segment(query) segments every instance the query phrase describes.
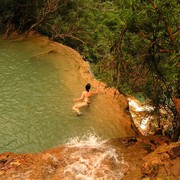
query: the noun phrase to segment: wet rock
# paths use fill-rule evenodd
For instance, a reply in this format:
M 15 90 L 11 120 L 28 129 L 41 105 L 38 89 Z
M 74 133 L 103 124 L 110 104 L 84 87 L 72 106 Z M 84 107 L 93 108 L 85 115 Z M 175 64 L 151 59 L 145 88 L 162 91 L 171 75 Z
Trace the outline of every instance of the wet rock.
M 126 147 L 131 145 L 137 142 L 137 138 L 135 137 L 129 137 L 127 138 L 126 138 L 122 141 L 123 143 Z
M 144 177 L 148 176 L 149 177 L 154 177 L 159 176 L 161 177 L 172 176 L 176 177 L 178 175 L 176 174 L 180 175 L 177 171 L 179 172 L 178 161 L 180 164 L 179 151 L 179 142 L 177 143 L 172 143 L 169 145 L 165 145 L 161 146 L 158 148 L 152 153 L 151 153 L 144 158 L 144 162 L 141 168 L 143 176 Z M 176 171 L 174 170 L 175 168 L 176 170 Z
M 178 146 L 173 148 L 172 147 L 171 151 L 174 155 L 179 157 L 180 155 L 180 146 Z

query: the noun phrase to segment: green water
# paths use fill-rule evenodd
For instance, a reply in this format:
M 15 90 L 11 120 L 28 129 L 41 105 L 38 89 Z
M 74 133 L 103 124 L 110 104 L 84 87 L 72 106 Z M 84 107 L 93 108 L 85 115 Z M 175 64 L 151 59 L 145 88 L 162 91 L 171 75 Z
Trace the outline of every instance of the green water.
M 114 138 L 124 135 L 119 129 L 119 125 L 117 120 L 112 120 L 115 122 L 109 122 L 109 119 L 113 119 L 115 117 L 109 117 L 114 111 L 107 106 L 102 107 L 98 104 L 102 99 L 101 95 L 100 95 L 94 99 L 94 105 L 88 108 L 84 111 L 83 116 L 77 117 L 71 109 L 73 104 L 72 98 L 80 96 L 84 84 L 82 85 L 77 74 L 75 75 L 66 61 L 69 59 L 67 55 L 60 55 L 56 53 L 52 53 L 36 56 L 39 53 L 45 52 L 51 48 L 45 41 L 41 43 L 35 40 L 17 41 L 3 40 L 1 37 L 0 42 L 0 152 L 4 152 L 9 151 L 18 153 L 27 152 L 37 152 L 65 143 L 69 138 L 85 136 L 89 134 L 95 134 L 103 138 Z

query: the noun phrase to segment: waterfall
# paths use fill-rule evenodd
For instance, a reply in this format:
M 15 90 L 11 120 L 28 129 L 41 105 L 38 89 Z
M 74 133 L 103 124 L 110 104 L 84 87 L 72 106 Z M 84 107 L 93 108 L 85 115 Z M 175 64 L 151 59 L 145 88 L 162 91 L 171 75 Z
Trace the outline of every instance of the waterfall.
M 63 154 L 68 157 L 65 158 L 66 164 L 64 168 L 63 178 L 66 179 L 72 179 L 91 180 L 100 178 L 101 179 L 109 179 L 118 180 L 122 179 L 122 178 L 129 167 L 127 162 L 125 162 L 123 155 L 123 154 L 118 153 L 116 148 L 111 146 L 107 143 L 109 141 L 107 140 L 102 140 L 94 134 L 91 134 L 80 139 L 76 138 L 71 139 L 67 144 L 66 142 L 66 147 Z

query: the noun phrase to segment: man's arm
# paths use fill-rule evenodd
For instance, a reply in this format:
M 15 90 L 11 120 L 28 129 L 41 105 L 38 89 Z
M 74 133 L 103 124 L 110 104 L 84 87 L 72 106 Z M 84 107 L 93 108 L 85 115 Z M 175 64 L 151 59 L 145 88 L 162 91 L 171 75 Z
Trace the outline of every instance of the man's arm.
M 82 94 L 80 98 L 76 98 L 72 100 L 75 102 L 82 100 L 84 97 L 84 92 L 82 92 Z
M 91 93 L 93 94 L 98 94 L 99 92 L 99 86 L 98 86 L 96 91 L 94 92 Z

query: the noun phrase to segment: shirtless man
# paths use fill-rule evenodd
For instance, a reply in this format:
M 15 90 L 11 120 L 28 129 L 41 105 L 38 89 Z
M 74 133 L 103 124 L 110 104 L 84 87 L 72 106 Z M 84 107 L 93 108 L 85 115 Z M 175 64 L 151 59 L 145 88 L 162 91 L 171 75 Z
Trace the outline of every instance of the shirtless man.
M 82 92 L 82 94 L 80 98 L 76 98 L 72 100 L 75 102 L 77 102 L 83 100 L 83 102 L 80 102 L 74 105 L 72 109 L 77 112 L 77 115 L 81 115 L 82 114 L 79 109 L 85 106 L 88 106 L 90 103 L 90 97 L 95 94 L 98 94 L 99 90 L 99 88 L 96 88 L 98 89 L 94 92 L 90 91 L 91 86 L 88 82 L 88 84 L 86 84 L 85 88 L 86 90 Z

